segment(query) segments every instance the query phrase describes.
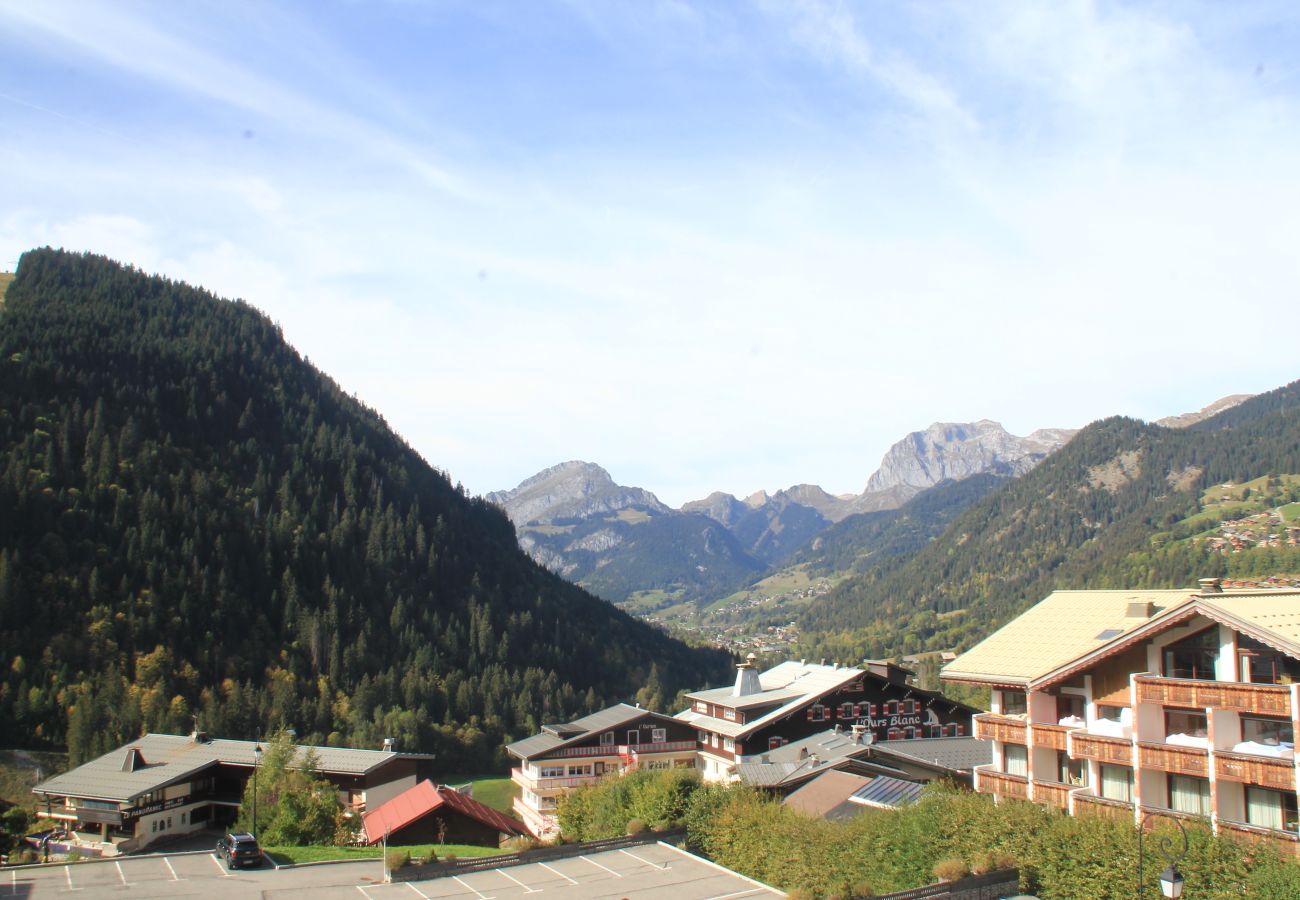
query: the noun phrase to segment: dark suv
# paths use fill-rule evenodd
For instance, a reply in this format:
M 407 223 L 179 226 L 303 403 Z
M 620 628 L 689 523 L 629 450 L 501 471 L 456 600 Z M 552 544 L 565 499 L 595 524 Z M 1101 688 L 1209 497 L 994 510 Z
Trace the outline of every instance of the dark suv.
M 216 846 L 216 854 L 224 859 L 228 868 L 232 869 L 245 866 L 254 867 L 260 866 L 262 861 L 262 852 L 255 837 L 248 833 L 227 833 L 218 842 Z

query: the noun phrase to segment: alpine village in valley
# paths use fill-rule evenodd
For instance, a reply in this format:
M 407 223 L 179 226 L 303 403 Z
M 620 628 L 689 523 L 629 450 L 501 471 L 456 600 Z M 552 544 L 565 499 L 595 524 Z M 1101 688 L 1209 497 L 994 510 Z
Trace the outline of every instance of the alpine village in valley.
M 7 195 L 0 245 L 0 897 L 511 897 L 858 900 L 1300 897 L 1300 382 L 1295 379 L 1295 172 L 1300 130 L 1294 10 L 1121 3 L 961 5 L 607 3 L 143 3 L 0 4 Z

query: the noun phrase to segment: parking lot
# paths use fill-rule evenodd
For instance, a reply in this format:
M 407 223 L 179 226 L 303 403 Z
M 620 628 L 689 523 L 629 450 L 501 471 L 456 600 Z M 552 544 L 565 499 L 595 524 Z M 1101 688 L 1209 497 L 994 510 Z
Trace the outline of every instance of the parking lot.
M 630 848 L 427 881 L 384 884 L 380 859 L 274 869 L 269 866 L 230 872 L 210 853 L 131 857 L 112 861 L 0 871 L 0 897 L 32 898 L 160 897 L 285 898 L 309 895 L 315 900 L 338 898 L 376 900 L 456 898 L 463 900 L 494 900 L 550 892 L 562 898 L 671 898 L 675 900 L 730 900 L 785 896 L 775 891 L 665 844 L 647 844 Z

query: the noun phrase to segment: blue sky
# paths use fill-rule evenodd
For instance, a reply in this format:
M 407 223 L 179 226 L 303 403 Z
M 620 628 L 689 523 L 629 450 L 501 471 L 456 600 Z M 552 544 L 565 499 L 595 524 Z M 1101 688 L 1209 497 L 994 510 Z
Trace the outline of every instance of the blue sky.
M 995 418 L 1017 434 L 1121 413 L 1151 419 L 1196 408 L 1227 393 L 1263 391 L 1297 378 L 1300 265 L 1300 13 L 1292 3 L 1060 3 L 656 2 L 82 2 L 0 0 L 0 267 L 11 269 L 23 249 L 48 244 L 95 251 L 250 302 L 281 323 L 290 341 L 473 493 L 503 489 L 562 459 L 586 458 L 675 505 L 719 489 L 741 494 L 811 481 L 835 492 L 859 492 L 890 443 L 932 422 Z

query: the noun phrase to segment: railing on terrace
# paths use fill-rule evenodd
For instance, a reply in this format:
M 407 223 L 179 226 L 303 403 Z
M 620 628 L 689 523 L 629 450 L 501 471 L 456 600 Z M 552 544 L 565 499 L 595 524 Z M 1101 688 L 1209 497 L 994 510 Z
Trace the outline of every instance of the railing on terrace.
M 1215 753 L 1215 770 L 1217 778 L 1286 791 L 1294 793 L 1296 788 L 1296 780 L 1293 760 L 1219 751 Z
M 975 768 L 977 790 L 982 793 L 992 793 L 1016 799 L 1028 799 L 1028 781 L 1026 777 L 997 771 L 983 766 Z
M 1135 677 L 1139 702 L 1152 702 L 1185 707 L 1222 709 L 1257 714 L 1287 717 L 1291 715 L 1290 690 L 1288 686 L 1171 678 L 1144 675 Z
M 1071 733 L 1069 738 L 1071 756 L 1076 759 L 1091 759 L 1106 763 L 1128 766 L 1132 766 L 1132 745 L 1130 739 L 1091 734 L 1077 729 Z
M 974 716 L 975 730 L 975 737 L 980 740 L 999 741 L 1006 743 L 1027 744 L 1027 726 L 1025 720 L 986 713 Z
M 1294 831 L 1279 830 L 1220 818 L 1218 824 L 1220 832 L 1244 839 L 1251 843 L 1271 845 L 1290 853 L 1294 854 L 1300 851 L 1300 836 Z
M 1071 792 L 1079 790 L 1084 786 L 1053 782 L 1046 782 L 1034 781 L 1033 786 L 1033 800 L 1055 808 L 1068 809 L 1069 805 L 1069 796 Z
M 1208 825 L 1209 821 L 1208 813 L 1204 814 L 1191 813 L 1158 806 L 1144 804 L 1141 811 L 1144 817 L 1151 813 L 1157 813 L 1165 817 L 1180 819 L 1186 821 Z
M 595 756 L 611 757 L 628 756 L 631 752 L 639 754 L 680 751 L 697 749 L 698 743 L 692 739 L 687 741 L 663 742 L 634 745 L 617 745 L 611 744 L 589 747 L 562 748 L 539 755 L 538 758 L 565 758 Z
M 540 777 L 534 778 L 527 773 L 519 769 L 512 769 L 512 781 L 520 786 L 536 790 L 549 790 L 573 788 L 594 783 L 600 776 L 595 775 L 559 777 Z
M 1092 814 L 1117 819 L 1133 819 L 1133 806 L 1131 802 L 1102 797 L 1090 793 L 1076 792 L 1074 796 L 1074 808 L 1075 814 Z
M 692 751 L 697 750 L 698 744 L 696 740 L 687 740 L 683 741 L 665 742 L 641 745 L 631 745 L 627 748 L 635 755 L 641 755 L 657 753 Z
M 1141 768 L 1157 769 L 1175 774 L 1209 777 L 1208 749 L 1158 743 L 1138 742 L 1139 764 Z
M 1065 726 L 1054 724 L 1044 724 L 1034 723 L 1031 727 L 1031 737 L 1033 746 L 1059 750 L 1066 750 L 1066 733 L 1075 729 Z

